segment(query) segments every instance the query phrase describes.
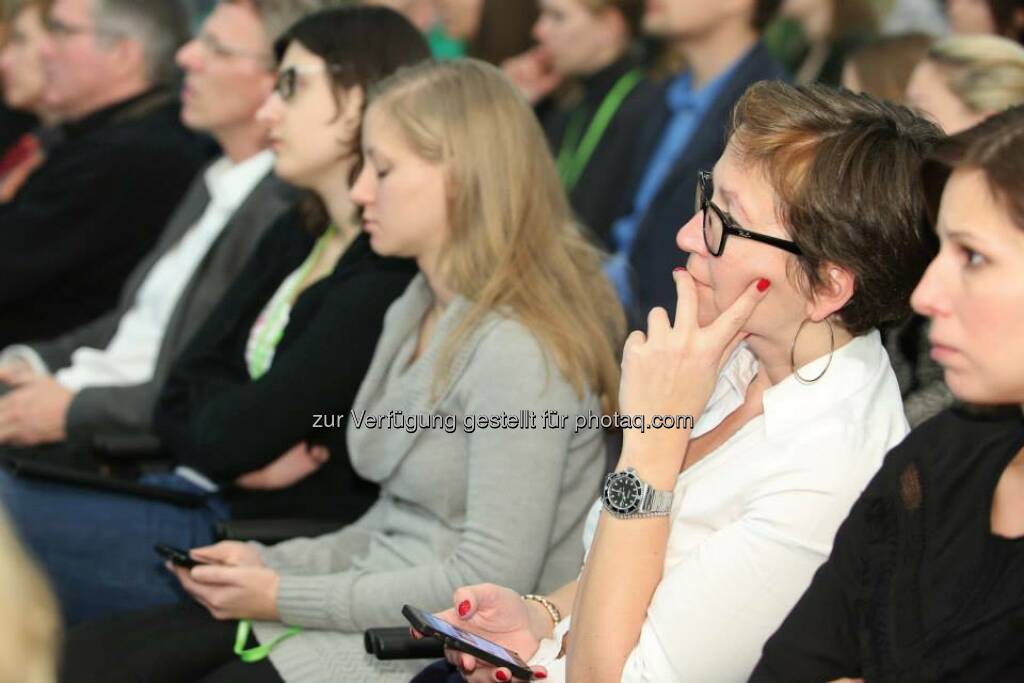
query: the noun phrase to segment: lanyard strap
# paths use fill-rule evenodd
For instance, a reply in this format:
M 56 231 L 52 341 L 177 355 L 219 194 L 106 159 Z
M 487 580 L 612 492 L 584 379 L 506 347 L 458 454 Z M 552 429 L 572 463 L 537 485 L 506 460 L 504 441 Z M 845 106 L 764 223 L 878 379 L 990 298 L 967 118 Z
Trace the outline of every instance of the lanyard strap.
M 584 108 L 580 107 L 573 116 L 570 122 L 558 156 L 557 163 L 560 177 L 567 192 L 571 192 L 577 184 L 612 120 L 628 96 L 642 79 L 642 71 L 634 69 L 621 76 L 602 101 L 584 134 L 583 127 L 585 116 Z
M 329 242 L 339 229 L 332 223 L 318 239 L 309 255 L 293 278 L 290 286 L 287 291 L 277 293 L 272 300 L 271 307 L 264 319 L 266 321 L 263 329 L 259 332 L 255 341 L 255 347 L 257 351 L 249 365 L 250 379 L 257 380 L 269 370 L 273 352 L 277 347 L 284 334 L 286 325 L 282 325 L 280 321 L 290 308 L 298 288 L 303 284 Z
M 248 640 L 251 630 L 251 620 L 243 619 L 238 622 L 234 649 L 234 653 L 239 656 L 242 661 L 248 663 L 253 663 L 261 661 L 270 655 L 271 650 L 283 641 L 303 631 L 301 627 L 290 627 L 282 634 L 265 644 L 246 649 L 245 645 Z

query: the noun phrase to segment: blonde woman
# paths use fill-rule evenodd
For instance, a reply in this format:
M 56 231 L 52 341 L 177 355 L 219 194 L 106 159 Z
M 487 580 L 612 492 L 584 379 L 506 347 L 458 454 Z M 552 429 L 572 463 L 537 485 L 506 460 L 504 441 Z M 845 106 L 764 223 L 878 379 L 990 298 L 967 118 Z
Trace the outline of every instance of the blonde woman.
M 165 668 L 157 652 L 180 666 L 193 658 L 194 635 L 226 619 L 221 667 L 232 659 L 233 620 L 252 619 L 258 643 L 269 648 L 273 669 L 258 681 L 408 681 L 409 664 L 377 662 L 363 652 L 362 632 L 366 627 L 401 624 L 403 603 L 437 611 L 449 603 L 457 586 L 498 576 L 519 591 L 552 590 L 578 572 L 582 555 L 578 539 L 606 460 L 600 413 L 613 411 L 619 372 L 616 350 L 622 341 L 623 319 L 596 252 L 574 225 L 542 132 L 528 104 L 497 69 L 475 60 L 414 66 L 383 82 L 372 96 L 363 127 L 364 166 L 352 190 L 373 250 L 383 256 L 413 258 L 421 271 L 387 314 L 376 352 L 346 425 L 350 456 L 356 473 L 381 485 L 381 498 L 362 518 L 338 533 L 266 547 L 228 542 L 193 550 L 194 558 L 223 565 L 176 571 L 183 585 L 209 612 L 188 606 L 85 627 L 72 636 L 72 651 L 118 646 L 149 624 L 145 639 L 131 644 L 135 657 L 157 672 Z M 77 670 L 73 656 L 65 670 Z
M 3 625 L 4 636 L 0 639 L 0 683 L 53 683 L 56 679 L 56 653 L 60 631 L 55 601 L 42 576 L 28 559 L 7 522 L 6 515 L 0 509 L 0 621 Z
M 1008 39 L 986 35 L 954 36 L 936 43 L 925 58 L 915 69 L 908 84 L 906 98 L 908 104 L 932 118 L 947 134 L 952 135 L 972 127 L 992 115 L 1024 102 L 1024 47 Z

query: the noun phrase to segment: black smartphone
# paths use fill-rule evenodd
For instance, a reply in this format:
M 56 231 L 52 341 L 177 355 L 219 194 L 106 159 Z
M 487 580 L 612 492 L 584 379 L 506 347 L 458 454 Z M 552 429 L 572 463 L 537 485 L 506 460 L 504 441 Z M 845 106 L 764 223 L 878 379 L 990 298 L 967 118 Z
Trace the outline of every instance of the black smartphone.
M 427 612 L 409 605 L 404 605 L 402 613 L 414 628 L 421 633 L 439 639 L 449 648 L 459 650 L 496 666 L 508 668 L 513 676 L 521 680 L 534 680 L 534 674 L 518 654 L 498 644 L 462 629 Z
M 193 559 L 187 551 L 171 546 L 164 544 L 157 544 L 153 547 L 156 553 L 176 566 L 190 569 L 200 565 L 207 564 Z

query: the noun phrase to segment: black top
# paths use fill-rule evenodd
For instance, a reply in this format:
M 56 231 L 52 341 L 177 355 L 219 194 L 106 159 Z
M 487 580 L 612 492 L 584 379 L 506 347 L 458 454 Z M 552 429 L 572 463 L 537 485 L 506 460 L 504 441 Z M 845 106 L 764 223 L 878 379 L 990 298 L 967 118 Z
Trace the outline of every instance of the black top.
M 634 87 L 616 112 L 569 197 L 572 206 L 578 218 L 607 248 L 611 248 L 610 232 L 615 219 L 623 213 L 623 169 L 635 152 L 638 133 L 645 124 L 647 109 L 644 105 L 657 88 L 645 78 Z M 623 76 L 633 69 L 641 68 L 639 60 L 628 56 L 612 64 L 582 81 L 582 95 L 574 106 L 561 108 L 554 106 L 541 110 L 542 123 L 554 155 L 557 159 L 570 122 L 579 111 L 584 112 L 583 131 L 589 126 L 605 98 Z
M 29 132 L 38 125 L 37 119 L 31 114 L 9 108 L 4 104 L 0 103 L 0 150 L 7 150 L 25 134 Z
M 417 270 L 412 262 L 378 257 L 370 249 L 368 235 L 361 233 L 341 256 L 332 274 L 309 286 L 295 301 L 269 371 L 254 382 L 250 377 L 244 354 L 253 324 L 283 281 L 306 260 L 316 240 L 302 227 L 297 209 L 286 214 L 269 230 L 245 268 L 175 363 L 163 389 L 154 414 L 154 425 L 165 449 L 177 460 L 225 486 L 234 517 L 283 516 L 353 520 L 376 499 L 376 487 L 356 477 L 350 466 L 343 427 L 314 428 L 315 414 L 335 415 L 348 412 L 373 355 L 387 308 L 405 289 Z M 254 492 L 230 487 L 239 475 L 261 468 L 303 440 L 328 446 L 332 458 L 315 474 L 290 489 L 273 492 Z
M 839 530 L 830 559 L 818 570 L 810 587 L 776 633 L 769 640 L 751 681 L 827 681 L 843 677 L 861 677 L 871 681 L 1021 681 L 1024 673 L 1024 539 L 1008 539 L 992 535 L 990 517 L 994 490 L 1005 468 L 1024 444 L 1024 420 L 1019 413 L 988 419 L 952 408 L 925 423 L 892 451 Z
M 91 321 L 116 305 L 122 285 L 138 261 L 150 250 L 168 218 L 208 156 L 209 144 L 180 124 L 178 100 L 163 92 L 151 91 L 64 126 L 65 140 L 51 150 L 45 163 L 31 174 L 12 201 L 0 206 L 0 348 L 15 342 L 47 339 Z

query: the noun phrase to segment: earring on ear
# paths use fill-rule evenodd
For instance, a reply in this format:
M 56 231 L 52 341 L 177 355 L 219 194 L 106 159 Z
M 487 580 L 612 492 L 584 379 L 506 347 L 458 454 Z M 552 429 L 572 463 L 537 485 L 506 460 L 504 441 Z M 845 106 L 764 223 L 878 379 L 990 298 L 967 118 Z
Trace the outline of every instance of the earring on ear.
M 810 322 L 809 318 L 801 322 L 793 341 L 790 352 L 790 361 L 792 373 L 801 384 L 809 385 L 815 383 L 821 379 L 828 370 L 831 364 L 835 350 L 835 338 L 834 329 L 828 317 L 827 316 L 824 320 L 828 327 L 830 334 L 830 349 L 828 359 L 824 368 L 816 377 L 809 379 L 802 377 L 799 373 L 795 365 L 795 349 L 800 334 L 805 325 Z

